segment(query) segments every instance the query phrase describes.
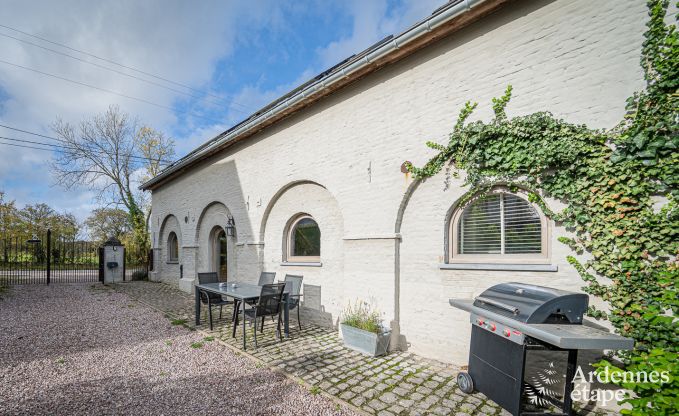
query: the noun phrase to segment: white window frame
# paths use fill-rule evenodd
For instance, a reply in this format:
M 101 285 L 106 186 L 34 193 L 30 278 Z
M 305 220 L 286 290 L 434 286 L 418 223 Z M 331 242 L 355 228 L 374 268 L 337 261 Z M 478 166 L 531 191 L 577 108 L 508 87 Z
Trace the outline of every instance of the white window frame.
M 309 214 L 298 214 L 289 221 L 285 231 L 284 246 L 285 246 L 283 251 L 285 254 L 284 262 L 293 263 L 319 263 L 322 256 L 294 256 L 292 252 L 292 246 L 293 248 L 292 240 L 294 236 L 293 232 L 297 224 L 304 219 L 310 219 L 314 221 L 319 229 L 318 221 Z M 318 248 L 322 251 L 322 246 Z
M 167 245 L 167 263 L 179 263 L 179 242 L 178 237 L 176 232 L 172 231 L 168 234 Z M 176 243 L 176 253 L 174 253 L 175 249 L 174 251 L 172 241 L 173 239 Z
M 449 232 L 447 240 L 448 246 L 447 255 L 449 264 L 460 263 L 484 263 L 507 264 L 548 264 L 551 258 L 550 233 L 549 220 L 537 205 L 529 201 L 527 195 L 521 189 L 514 193 L 504 186 L 498 186 L 485 193 L 481 193 L 475 196 L 462 206 L 456 208 L 449 222 Z M 459 240 L 458 231 L 462 215 L 465 209 L 482 197 L 489 194 L 510 194 L 518 197 L 524 200 L 533 207 L 539 216 L 541 227 L 541 253 L 499 254 L 461 254 L 457 252 Z M 504 198 L 501 198 L 501 251 L 504 252 L 505 238 L 504 231 L 505 227 L 504 216 Z

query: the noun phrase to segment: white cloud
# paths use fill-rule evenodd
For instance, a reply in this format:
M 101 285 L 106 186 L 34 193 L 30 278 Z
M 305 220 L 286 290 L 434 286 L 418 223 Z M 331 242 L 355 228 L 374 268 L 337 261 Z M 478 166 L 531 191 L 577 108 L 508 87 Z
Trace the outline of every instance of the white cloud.
M 258 108 L 274 100 L 305 82 L 321 71 L 335 65 L 344 59 L 368 47 L 388 34 L 396 34 L 429 14 L 437 7 L 442 4 L 442 0 L 408 0 L 389 10 L 387 0 L 352 0 L 343 4 L 347 9 L 352 18 L 352 29 L 351 33 L 316 50 L 317 57 L 320 62 L 321 68 L 315 68 L 309 67 L 293 81 L 284 85 L 280 85 L 273 89 L 264 89 L 257 85 L 244 85 L 234 97 L 234 101 L 247 105 L 254 108 Z M 198 140 L 213 129 L 203 129 L 189 141 L 195 146 L 207 140 Z M 227 115 L 226 119 L 232 124 L 240 120 L 243 116 L 232 109 Z M 221 133 L 224 129 L 216 131 L 215 135 Z M 214 136 L 204 136 L 210 138 Z
M 317 51 L 323 66 L 327 68 L 332 66 L 344 59 L 363 50 L 388 35 L 396 34 L 429 14 L 438 6 L 445 2 L 441 0 L 408 0 L 390 9 L 386 0 L 374 0 L 370 1 L 352 0 L 345 3 L 352 18 L 353 26 L 351 34 L 335 41 Z
M 239 43 L 259 48 L 259 30 L 290 32 L 298 29 L 291 26 L 289 15 L 303 15 L 302 9 L 313 6 L 296 3 L 282 5 L 275 1 L 217 1 L 120 0 L 113 2 L 67 0 L 56 2 L 49 0 L 4 0 L 0 23 L 164 77 L 201 90 L 212 90 L 218 64 L 231 56 Z M 442 0 L 408 0 L 393 6 L 382 0 L 353 0 L 335 7 L 346 7 L 352 20 L 352 32 L 317 50 L 317 61 L 322 67 L 311 65 L 292 82 L 270 89 L 256 83 L 243 85 L 232 99 L 239 104 L 230 104 L 211 126 L 196 118 L 48 77 L 0 63 L 0 123 L 50 135 L 49 126 L 57 116 L 73 123 L 103 111 L 111 104 L 117 104 L 125 111 L 166 132 L 180 124 L 189 134 L 177 141 L 178 155 L 182 155 L 225 130 L 244 117 L 243 106 L 256 109 L 275 99 L 322 70 L 363 49 L 388 34 L 399 31 L 431 12 Z M 82 220 L 94 206 L 93 193 L 85 190 L 66 192 L 56 187 L 46 188 L 44 184 L 52 182 L 46 162 L 51 153 L 0 145 L 0 189 L 8 190 L 8 198 L 16 198 L 19 205 L 45 201 L 60 211 L 72 211 Z M 186 96 L 120 75 L 99 69 L 0 35 L 0 59 L 10 62 L 155 102 L 166 108 L 185 101 Z M 89 60 L 86 56 L 0 27 L 0 32 Z M 31 140 L 45 140 L 0 128 L 0 135 Z M 205 98 L 194 110 L 215 110 L 213 100 Z M 115 67 L 105 62 L 92 60 L 98 64 Z M 322 12 L 325 4 L 314 5 Z
M 111 2 L 63 1 L 17 1 L 3 1 L 0 23 L 81 50 L 200 89 L 209 89 L 218 61 L 231 55 L 238 38 L 264 25 L 269 27 L 281 24 L 281 17 L 276 2 L 239 2 L 209 1 L 193 2 L 150 0 L 142 2 L 130 0 Z M 162 130 L 168 131 L 179 119 L 174 112 L 0 63 L 0 123 L 51 136 L 49 126 L 57 116 L 73 123 L 103 111 L 111 104 L 119 104 L 123 110 Z M 155 102 L 164 107 L 169 107 L 186 96 L 127 77 L 97 68 L 0 35 L 0 59 L 16 64 Z M 81 197 L 89 195 L 86 191 L 54 192 L 43 185 L 51 181 L 46 161 L 51 153 L 0 145 L 0 189 L 11 188 L 8 198 L 15 197 L 20 204 L 46 200 L 59 210 L 78 211 L 85 205 Z M 0 33 L 16 37 L 120 70 L 125 70 L 49 43 L 0 27 Z M 0 136 L 42 141 L 46 140 L 0 128 Z M 169 85 L 181 91 L 181 86 Z M 63 199 L 58 195 L 71 195 Z

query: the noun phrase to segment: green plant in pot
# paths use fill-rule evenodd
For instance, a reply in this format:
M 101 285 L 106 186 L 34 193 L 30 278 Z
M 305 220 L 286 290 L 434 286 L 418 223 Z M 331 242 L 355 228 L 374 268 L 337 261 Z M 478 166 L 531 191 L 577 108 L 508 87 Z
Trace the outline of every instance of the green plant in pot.
M 375 356 L 380 356 L 386 354 L 389 345 L 390 335 L 390 331 L 383 326 L 383 321 L 379 312 L 367 302 L 358 300 L 348 305 L 342 312 L 340 325 L 345 346 L 368 355 Z

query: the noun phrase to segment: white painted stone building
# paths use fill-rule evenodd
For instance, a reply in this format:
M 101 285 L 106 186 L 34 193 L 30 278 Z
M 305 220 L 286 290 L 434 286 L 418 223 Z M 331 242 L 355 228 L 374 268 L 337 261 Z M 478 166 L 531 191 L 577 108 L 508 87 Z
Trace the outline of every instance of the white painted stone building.
M 423 144 L 427 140 L 444 141 L 467 99 L 480 102 L 473 118 L 490 119 L 490 99 L 501 94 L 509 83 L 514 87 L 509 116 L 546 110 L 575 123 L 610 129 L 623 117 L 625 98 L 644 86 L 638 62 L 646 15 L 644 1 L 593 0 L 455 1 L 404 33 L 386 41 L 334 68 L 271 104 L 244 122 L 203 145 L 143 186 L 152 191 L 153 211 L 151 224 L 156 265 L 150 278 L 177 284 L 190 292 L 197 272 L 218 270 L 223 280 L 256 281 L 260 271 L 276 271 L 281 281 L 286 273 L 304 275 L 303 318 L 328 325 L 337 325 L 339 313 L 348 302 L 358 299 L 373 301 L 384 314 L 385 322 L 393 328 L 393 344 L 431 358 L 460 364 L 466 362 L 470 327 L 467 314 L 449 307 L 448 297 L 473 297 L 490 285 L 508 280 L 579 290 L 584 283 L 565 258 L 571 251 L 556 238 L 566 232 L 544 217 L 537 208 L 513 199 L 520 212 L 531 212 L 539 233 L 525 255 L 497 254 L 497 246 L 482 255 L 483 242 L 459 255 L 462 243 L 459 218 L 464 209 L 455 203 L 468 190 L 455 178 L 446 187 L 444 172 L 417 185 L 401 168 L 405 160 L 421 165 L 434 154 Z M 301 216 L 311 217 L 320 230 L 320 256 L 290 254 L 289 230 Z M 232 217 L 235 236 L 225 236 L 223 229 Z M 511 214 L 510 197 L 503 197 L 505 214 Z M 510 251 L 512 241 L 493 242 Z

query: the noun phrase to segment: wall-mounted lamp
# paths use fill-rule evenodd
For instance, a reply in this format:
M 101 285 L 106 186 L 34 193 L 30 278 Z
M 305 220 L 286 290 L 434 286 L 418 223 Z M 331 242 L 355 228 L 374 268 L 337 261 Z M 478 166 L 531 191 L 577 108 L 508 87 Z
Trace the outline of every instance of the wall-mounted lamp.
M 234 217 L 229 216 L 225 227 L 226 235 L 229 236 L 234 236 L 235 232 L 235 222 L 233 218 Z
M 28 241 L 27 239 L 27 243 L 32 244 L 37 244 L 41 243 L 41 240 L 34 234 Z

